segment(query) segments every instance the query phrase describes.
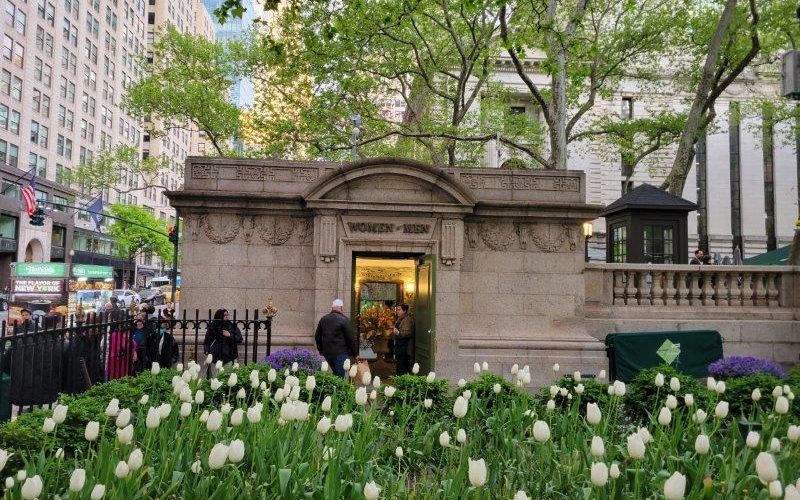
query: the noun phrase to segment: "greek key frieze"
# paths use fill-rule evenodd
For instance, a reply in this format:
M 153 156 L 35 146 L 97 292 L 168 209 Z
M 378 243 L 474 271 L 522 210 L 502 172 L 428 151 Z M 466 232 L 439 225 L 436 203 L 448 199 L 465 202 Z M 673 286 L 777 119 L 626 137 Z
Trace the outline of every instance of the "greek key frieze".
M 218 166 L 214 165 L 208 165 L 197 164 L 193 165 L 192 164 L 191 173 L 192 178 L 199 179 L 215 179 L 219 177 L 219 170 Z

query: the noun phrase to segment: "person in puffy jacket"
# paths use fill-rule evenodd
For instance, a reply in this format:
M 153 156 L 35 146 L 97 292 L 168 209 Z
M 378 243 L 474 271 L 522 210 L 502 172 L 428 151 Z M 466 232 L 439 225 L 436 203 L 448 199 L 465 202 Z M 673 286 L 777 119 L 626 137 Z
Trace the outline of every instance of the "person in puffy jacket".
M 224 309 L 218 309 L 215 313 L 212 321 L 207 331 L 204 343 L 204 352 L 207 354 L 212 354 L 214 361 L 221 361 L 225 364 L 231 363 L 238 358 L 238 344 L 243 343 L 243 337 L 241 332 L 237 326 L 230 320 L 228 311 Z
M 315 340 L 318 351 L 326 359 L 334 374 L 344 378 L 345 374 L 343 366 L 346 359 L 358 356 L 358 340 L 354 329 L 348 318 L 343 313 L 343 300 L 335 299 L 332 303 L 332 311 L 320 319 L 315 333 Z

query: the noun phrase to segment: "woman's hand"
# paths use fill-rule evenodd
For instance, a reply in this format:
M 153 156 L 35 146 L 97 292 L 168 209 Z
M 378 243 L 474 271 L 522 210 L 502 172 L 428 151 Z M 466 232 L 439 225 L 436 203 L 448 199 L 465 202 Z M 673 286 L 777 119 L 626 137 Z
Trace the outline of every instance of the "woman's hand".
M 223 336 L 226 337 L 230 337 L 231 335 L 230 331 L 226 330 L 225 329 L 222 333 Z

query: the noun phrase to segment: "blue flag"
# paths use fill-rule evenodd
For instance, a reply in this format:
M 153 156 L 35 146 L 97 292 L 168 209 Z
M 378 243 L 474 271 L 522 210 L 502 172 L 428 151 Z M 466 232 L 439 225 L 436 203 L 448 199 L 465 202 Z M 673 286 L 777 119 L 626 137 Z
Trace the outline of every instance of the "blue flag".
M 98 231 L 100 230 L 101 222 L 101 214 L 103 207 L 102 195 L 101 195 L 89 205 L 86 208 L 94 222 Z

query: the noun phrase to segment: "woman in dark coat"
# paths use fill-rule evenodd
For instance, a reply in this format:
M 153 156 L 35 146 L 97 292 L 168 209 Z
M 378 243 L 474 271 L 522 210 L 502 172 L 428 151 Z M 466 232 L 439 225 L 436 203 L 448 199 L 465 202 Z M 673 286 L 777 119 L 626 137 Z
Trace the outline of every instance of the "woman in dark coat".
M 212 354 L 214 361 L 221 361 L 225 364 L 230 363 L 238 358 L 238 349 L 237 345 L 243 343 L 243 338 L 240 330 L 229 318 L 228 310 L 223 309 L 219 309 L 214 313 L 214 318 L 207 331 L 204 343 L 204 352 L 207 354 Z
M 149 368 L 153 362 L 158 362 L 161 367 L 166 368 L 171 367 L 177 360 L 178 349 L 174 337 L 170 331 L 170 324 L 169 320 L 162 320 L 159 327 L 155 332 L 151 332 L 148 336 L 146 351 L 147 365 Z

